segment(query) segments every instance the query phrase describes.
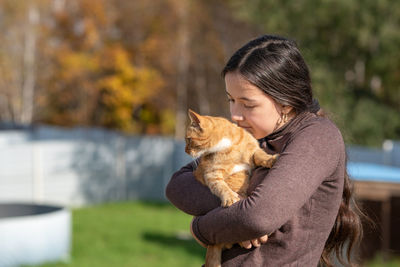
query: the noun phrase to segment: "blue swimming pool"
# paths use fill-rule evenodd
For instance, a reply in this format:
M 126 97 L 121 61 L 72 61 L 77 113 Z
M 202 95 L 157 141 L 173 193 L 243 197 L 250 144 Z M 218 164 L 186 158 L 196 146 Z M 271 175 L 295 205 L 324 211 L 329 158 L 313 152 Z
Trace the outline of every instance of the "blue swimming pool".
M 391 183 L 400 183 L 400 168 L 391 166 L 360 162 L 348 162 L 347 169 L 349 174 L 352 179 L 362 181 L 388 182 Z

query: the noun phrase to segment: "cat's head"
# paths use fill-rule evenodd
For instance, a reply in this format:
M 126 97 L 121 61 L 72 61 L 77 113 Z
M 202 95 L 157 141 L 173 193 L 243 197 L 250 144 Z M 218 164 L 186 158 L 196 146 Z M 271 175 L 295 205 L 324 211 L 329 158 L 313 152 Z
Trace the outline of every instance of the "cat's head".
M 191 110 L 190 109 L 188 113 L 190 120 L 190 122 L 187 128 L 186 133 L 186 137 L 185 139 L 186 143 L 185 152 L 193 157 L 199 157 L 204 154 L 208 152 L 215 152 L 226 148 L 231 146 L 231 142 L 229 136 L 228 137 L 230 127 L 234 127 L 232 123 L 225 119 L 220 117 L 203 116 L 198 114 Z

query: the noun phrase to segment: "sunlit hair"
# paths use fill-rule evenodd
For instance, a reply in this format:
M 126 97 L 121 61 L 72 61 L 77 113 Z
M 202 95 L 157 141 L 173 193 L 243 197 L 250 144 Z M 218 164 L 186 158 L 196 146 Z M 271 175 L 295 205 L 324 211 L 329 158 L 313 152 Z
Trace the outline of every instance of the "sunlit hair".
M 222 72 L 223 78 L 227 73 L 234 72 L 239 73 L 243 78 L 263 91 L 281 105 L 293 107 L 297 114 L 307 111 L 313 112 L 320 116 L 325 116 L 318 103 L 313 97 L 309 70 L 295 42 L 279 36 L 265 35 L 251 41 L 238 50 L 228 61 Z M 352 259 L 352 251 L 356 245 L 360 243 L 362 236 L 362 225 L 360 217 L 363 216 L 353 197 L 351 181 L 346 171 L 344 179 L 344 185 L 341 204 L 333 227 L 326 243 L 320 259 L 320 265 L 329 267 L 333 266 L 332 259 L 333 254 L 336 254 L 337 259 L 345 266 L 353 266 Z

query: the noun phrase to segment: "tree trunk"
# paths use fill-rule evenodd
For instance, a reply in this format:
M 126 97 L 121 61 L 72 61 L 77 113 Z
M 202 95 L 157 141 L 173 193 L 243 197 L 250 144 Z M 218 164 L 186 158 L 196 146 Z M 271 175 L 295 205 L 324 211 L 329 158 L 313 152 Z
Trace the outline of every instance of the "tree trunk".
M 177 92 L 176 99 L 177 103 L 175 131 L 175 138 L 179 139 L 183 139 L 185 135 L 185 124 L 187 117 L 187 106 L 188 76 L 190 56 L 189 45 L 190 41 L 188 20 L 189 10 L 189 0 L 185 0 L 183 1 L 179 1 L 178 6 L 179 16 L 180 20 L 178 32 L 178 48 L 177 69 L 177 81 L 176 88 Z
M 35 76 L 35 61 L 36 39 L 36 26 L 39 20 L 39 12 L 32 2 L 28 10 L 28 22 L 25 29 L 25 43 L 23 59 L 23 74 L 24 76 L 22 88 L 22 99 L 21 116 L 20 121 L 25 124 L 31 124 L 33 119 L 34 103 Z

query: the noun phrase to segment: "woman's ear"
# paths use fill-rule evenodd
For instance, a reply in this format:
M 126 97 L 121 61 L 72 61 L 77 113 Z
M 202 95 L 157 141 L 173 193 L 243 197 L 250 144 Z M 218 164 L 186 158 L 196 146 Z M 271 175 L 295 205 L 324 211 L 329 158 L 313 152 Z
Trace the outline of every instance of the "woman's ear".
M 289 105 L 285 106 L 282 106 L 281 113 L 284 114 L 289 115 L 294 110 L 292 106 L 288 106 Z

